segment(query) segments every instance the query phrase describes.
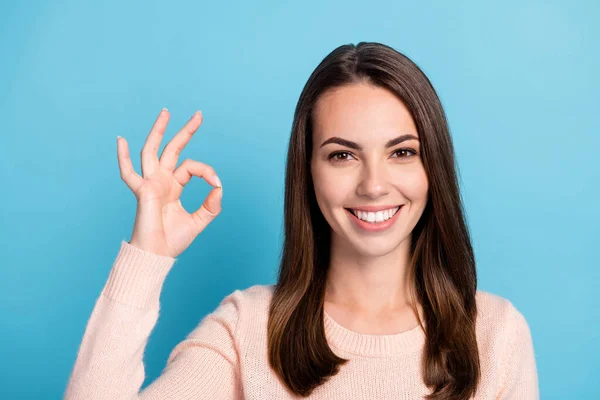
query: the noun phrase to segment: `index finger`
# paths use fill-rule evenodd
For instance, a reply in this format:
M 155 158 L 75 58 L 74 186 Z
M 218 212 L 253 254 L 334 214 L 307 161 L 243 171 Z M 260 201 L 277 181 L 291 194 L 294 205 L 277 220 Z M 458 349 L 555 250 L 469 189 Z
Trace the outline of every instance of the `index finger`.
M 203 116 L 200 110 L 197 110 L 183 128 L 181 130 L 166 146 L 160 158 L 159 163 L 160 165 L 170 171 L 174 170 L 179 156 L 183 148 L 185 147 L 201 124 L 203 120 Z
M 162 140 L 170 115 L 167 109 L 163 108 L 155 122 L 147 138 L 141 153 L 141 165 L 143 177 L 147 177 L 153 173 L 159 167 L 158 153 L 158 149 Z

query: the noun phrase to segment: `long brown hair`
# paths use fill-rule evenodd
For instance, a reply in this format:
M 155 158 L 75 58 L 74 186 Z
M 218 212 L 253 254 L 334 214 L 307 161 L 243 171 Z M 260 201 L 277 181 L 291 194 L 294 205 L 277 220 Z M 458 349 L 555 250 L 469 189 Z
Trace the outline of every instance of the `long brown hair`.
M 426 335 L 422 363 L 423 382 L 433 390 L 427 399 L 467 399 L 474 395 L 480 379 L 480 364 L 475 332 L 477 279 L 474 255 L 459 190 L 453 147 L 445 114 L 436 92 L 423 71 L 405 55 L 386 45 L 370 42 L 340 46 L 327 55 L 310 76 L 300 96 L 295 112 L 287 156 L 284 209 L 284 240 L 278 278 L 270 307 L 268 326 L 268 349 L 270 365 L 288 389 L 300 396 L 309 396 L 315 388 L 337 373 L 346 360 L 337 356 L 328 345 L 323 322 L 326 275 L 329 262 L 331 231 L 317 204 L 310 169 L 312 145 L 312 112 L 318 97 L 330 89 L 359 82 L 366 82 L 389 90 L 399 98 L 411 113 L 420 137 L 422 161 L 429 181 L 429 193 L 426 207 L 412 233 L 410 273 L 414 286 L 412 296 L 422 306 L 423 322 L 413 302 L 413 308 Z

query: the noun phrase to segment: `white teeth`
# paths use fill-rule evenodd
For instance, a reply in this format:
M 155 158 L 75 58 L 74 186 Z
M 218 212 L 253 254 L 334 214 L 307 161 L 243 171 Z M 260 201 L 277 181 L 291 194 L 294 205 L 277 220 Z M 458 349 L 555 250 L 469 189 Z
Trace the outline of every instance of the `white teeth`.
M 375 223 L 382 222 L 394 216 L 394 214 L 398 211 L 400 207 L 396 207 L 391 209 L 375 212 L 366 212 L 358 210 L 352 210 L 353 214 L 355 215 L 360 219 L 371 223 Z

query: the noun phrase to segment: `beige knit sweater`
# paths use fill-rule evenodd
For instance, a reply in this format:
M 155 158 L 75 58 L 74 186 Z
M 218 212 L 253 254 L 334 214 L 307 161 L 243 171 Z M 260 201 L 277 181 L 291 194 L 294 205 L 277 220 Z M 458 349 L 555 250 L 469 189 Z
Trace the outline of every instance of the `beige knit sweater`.
M 143 355 L 150 334 L 159 317 L 159 298 L 164 280 L 176 259 L 144 252 L 123 241 L 105 286 L 91 314 L 65 394 L 66 400 L 121 399 L 295 399 L 271 370 L 267 360 L 267 341 L 266 332 L 269 302 L 272 295 L 273 285 L 257 285 L 228 295 L 214 311 L 205 317 L 189 335 L 173 349 L 161 376 L 140 392 L 145 377 Z M 325 313 L 326 337 L 333 351 L 340 356 L 351 360 L 335 376 L 314 391 L 310 398 L 335 400 L 360 399 L 421 399 L 429 392 L 420 375 L 420 363 L 425 336 L 420 327 L 394 335 L 368 335 L 347 330 Z M 539 399 L 538 379 L 530 330 L 524 316 L 507 300 L 491 293 L 477 291 L 478 316 L 476 331 L 482 366 L 482 378 L 475 399 Z

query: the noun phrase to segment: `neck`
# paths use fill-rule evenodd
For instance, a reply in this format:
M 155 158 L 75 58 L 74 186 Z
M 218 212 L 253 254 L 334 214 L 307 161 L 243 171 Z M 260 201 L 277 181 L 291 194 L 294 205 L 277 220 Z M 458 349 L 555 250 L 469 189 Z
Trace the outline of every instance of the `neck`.
M 361 313 L 382 313 L 402 309 L 410 305 L 410 289 L 413 282 L 409 282 L 410 252 L 411 237 L 409 236 L 391 252 L 377 257 L 361 255 L 351 251 L 332 235 L 330 264 L 328 269 L 325 301 L 331 303 L 343 306 L 348 309 Z

